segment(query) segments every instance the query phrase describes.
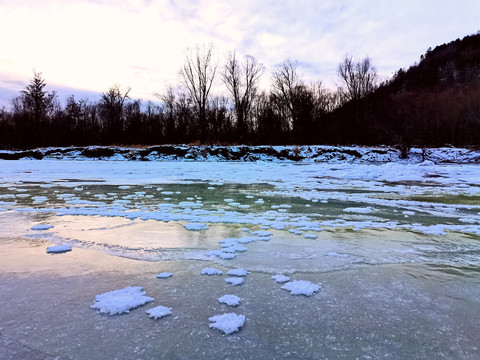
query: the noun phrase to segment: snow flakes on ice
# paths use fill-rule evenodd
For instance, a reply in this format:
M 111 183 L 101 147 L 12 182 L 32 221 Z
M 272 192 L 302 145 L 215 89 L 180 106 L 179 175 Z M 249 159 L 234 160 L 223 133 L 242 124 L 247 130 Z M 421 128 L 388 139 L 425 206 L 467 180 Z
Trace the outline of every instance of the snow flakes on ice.
M 240 299 L 238 296 L 234 295 L 225 295 L 219 298 L 218 297 L 218 302 L 225 304 L 229 306 L 238 306 L 240 303 Z
M 320 286 L 304 280 L 297 280 L 295 281 L 291 281 L 282 286 L 281 288 L 289 291 L 293 295 L 301 295 L 310 296 L 319 291 L 320 287 Z
M 141 286 L 131 286 L 120 289 L 114 290 L 96 296 L 96 298 L 91 308 L 97 310 L 101 313 L 106 313 L 110 315 L 129 313 L 130 310 L 150 302 L 154 302 L 154 298 L 146 296 L 146 293 Z
M 209 326 L 210 328 L 214 328 L 219 330 L 223 332 L 227 335 L 238 331 L 244 325 L 245 321 L 245 315 L 238 315 L 234 313 L 228 313 L 226 314 L 214 316 L 209 318 L 209 321 L 212 322 Z
M 161 318 L 172 314 L 172 308 L 170 308 L 162 306 L 158 306 L 156 307 L 155 307 L 146 311 L 150 318 L 156 319 L 160 319 Z
M 222 275 L 223 273 L 222 271 L 215 268 L 208 267 L 201 270 L 201 272 L 202 275 L 209 275 L 207 276 L 216 275 Z

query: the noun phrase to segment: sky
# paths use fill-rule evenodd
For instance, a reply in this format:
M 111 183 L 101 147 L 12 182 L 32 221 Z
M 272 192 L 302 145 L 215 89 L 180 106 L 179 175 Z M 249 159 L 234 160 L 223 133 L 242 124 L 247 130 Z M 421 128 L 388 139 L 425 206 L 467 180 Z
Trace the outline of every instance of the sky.
M 334 88 L 339 82 L 336 71 L 337 66 L 347 54 L 359 59 L 369 56 L 381 79 L 388 79 L 400 68 L 407 68 L 415 63 L 426 50 L 480 31 L 480 1 L 472 0 L 223 0 L 0 0 L 0 32 L 1 36 L 0 67 L 0 107 L 9 105 L 11 100 L 33 78 L 33 71 L 41 72 L 47 84 L 47 90 L 56 90 L 61 101 L 73 93 L 77 98 L 98 99 L 99 94 L 116 84 L 124 89 L 131 87 L 130 97 L 138 99 L 155 100 L 154 93 L 163 93 L 167 86 L 178 86 L 180 82 L 178 72 L 184 62 L 187 49 L 212 43 L 220 68 L 227 52 L 235 50 L 238 56 L 251 55 L 265 66 L 262 85 L 268 89 L 270 75 L 275 67 L 287 59 L 298 61 L 298 71 L 306 82 L 321 80 L 327 87 Z M 214 89 L 220 94 L 227 93 L 219 79 Z

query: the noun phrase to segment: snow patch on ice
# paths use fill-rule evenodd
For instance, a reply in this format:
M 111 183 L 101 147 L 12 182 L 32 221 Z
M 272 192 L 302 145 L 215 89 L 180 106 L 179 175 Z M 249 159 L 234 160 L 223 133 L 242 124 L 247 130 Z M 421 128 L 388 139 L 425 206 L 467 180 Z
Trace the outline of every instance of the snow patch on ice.
M 225 304 L 229 306 L 237 306 L 240 304 L 240 300 L 241 300 L 238 296 L 234 295 L 225 295 L 219 298 L 218 299 L 219 302 Z
M 58 254 L 68 252 L 72 250 L 72 247 L 69 245 L 58 245 L 54 246 L 51 246 L 47 247 L 46 252 L 52 254 Z
M 244 281 L 244 278 L 242 277 L 233 277 L 229 278 L 225 278 L 225 282 L 228 283 L 229 283 L 235 286 L 241 285 Z
M 161 273 L 156 275 L 156 278 L 168 278 L 173 276 L 173 273 L 167 272 L 163 272 Z
M 146 311 L 150 318 L 156 319 L 160 319 L 161 318 L 172 314 L 172 308 L 170 308 L 162 306 L 158 306 L 156 307 L 155 307 Z
M 30 228 L 31 230 L 40 231 L 46 230 L 50 229 L 54 227 L 53 225 L 39 224 L 40 225 L 35 225 Z
M 209 321 L 214 323 L 209 324 L 209 327 L 217 329 L 223 332 L 227 335 L 238 331 L 244 325 L 245 321 L 245 315 L 238 315 L 234 313 L 229 313 L 215 316 L 209 318 Z
M 253 231 L 251 234 L 255 236 L 262 237 L 268 237 L 273 235 L 272 233 L 267 231 L 261 230 L 256 230 L 258 231 Z
M 190 223 L 184 225 L 184 228 L 191 231 L 195 231 L 206 230 L 209 228 L 206 224 L 198 223 Z
M 209 275 L 207 276 L 216 275 L 222 275 L 223 273 L 222 271 L 215 268 L 208 267 L 201 270 L 201 272 L 202 275 Z
M 236 268 L 238 269 L 232 269 L 227 272 L 227 275 L 234 276 L 243 277 L 248 275 L 248 271 L 244 270 L 246 269 Z
M 272 275 L 271 279 L 278 283 L 284 283 L 290 280 L 290 277 L 284 275 L 278 274 L 277 274 L 273 276 Z
M 110 315 L 129 313 L 130 310 L 150 302 L 154 302 L 154 298 L 146 296 L 146 293 L 141 286 L 131 286 L 121 289 L 113 290 L 96 296 L 95 300 L 91 308 L 97 310 L 101 313 L 106 313 Z
M 280 288 L 290 291 L 291 295 L 301 295 L 310 296 L 319 291 L 320 287 L 320 286 L 304 280 L 296 280 L 287 283 Z
M 370 213 L 374 210 L 370 207 L 351 207 L 343 209 L 344 212 L 356 213 L 365 214 Z

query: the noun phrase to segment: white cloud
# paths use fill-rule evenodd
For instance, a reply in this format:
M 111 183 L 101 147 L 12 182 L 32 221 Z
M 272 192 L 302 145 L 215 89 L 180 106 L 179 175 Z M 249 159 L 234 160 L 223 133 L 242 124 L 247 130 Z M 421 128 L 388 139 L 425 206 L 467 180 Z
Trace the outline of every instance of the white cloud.
M 346 53 L 359 57 L 370 56 L 382 76 L 389 76 L 400 67 L 408 67 L 428 48 L 477 31 L 480 2 L 473 0 L 462 1 L 461 6 L 453 0 L 393 1 L 328 0 L 324 1 L 234 0 L 229 1 L 211 0 L 79 0 L 75 1 L 61 0 L 4 0 L 1 5 L 0 32 L 8 35 L 2 37 L 2 50 L 0 57 L 0 87 L 13 89 L 9 82 L 16 80 L 26 82 L 32 75 L 32 68 L 41 71 L 50 85 L 102 92 L 115 83 L 132 87 L 132 97 L 152 98 L 152 93 L 162 91 L 165 85 L 178 83 L 177 73 L 184 60 L 185 49 L 196 44 L 215 43 L 219 57 L 229 50 L 236 49 L 240 55 L 251 54 L 267 66 L 267 77 L 274 66 L 288 58 L 300 61 L 306 81 L 320 79 L 332 86 L 336 80 L 336 67 Z

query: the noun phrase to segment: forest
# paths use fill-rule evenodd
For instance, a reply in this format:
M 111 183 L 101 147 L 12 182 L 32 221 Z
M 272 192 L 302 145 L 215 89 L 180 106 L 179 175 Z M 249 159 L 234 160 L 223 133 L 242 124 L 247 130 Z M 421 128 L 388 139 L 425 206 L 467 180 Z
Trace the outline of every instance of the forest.
M 337 66 L 339 87 L 329 90 L 320 81 L 308 83 L 302 79 L 296 60 L 286 60 L 267 74 L 264 66 L 252 56 L 238 57 L 235 52 L 228 53 L 221 65 L 213 57 L 213 46 L 196 47 L 189 50 L 179 72 L 179 86 L 166 88 L 162 93 L 155 94 L 157 102 L 129 98 L 130 89 L 115 85 L 101 94 L 100 100 L 95 102 L 70 96 L 62 107 L 55 91 L 46 91 L 46 82 L 41 73 L 35 71 L 30 82 L 11 102 L 10 109 L 0 109 L 0 149 L 22 149 L 51 146 L 189 144 L 248 145 L 306 145 L 310 144 L 351 145 L 390 145 L 399 147 L 405 154 L 411 146 L 478 146 L 480 141 L 480 34 L 475 34 L 427 50 L 418 61 L 407 69 L 399 69 L 391 79 L 379 83 L 376 69 L 369 58 L 355 59 L 348 54 Z M 229 96 L 214 96 L 212 87 L 216 80 L 220 80 Z M 260 79 L 269 75 L 270 91 L 260 90 Z

